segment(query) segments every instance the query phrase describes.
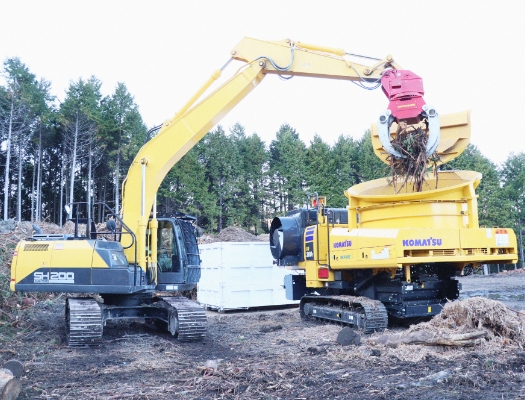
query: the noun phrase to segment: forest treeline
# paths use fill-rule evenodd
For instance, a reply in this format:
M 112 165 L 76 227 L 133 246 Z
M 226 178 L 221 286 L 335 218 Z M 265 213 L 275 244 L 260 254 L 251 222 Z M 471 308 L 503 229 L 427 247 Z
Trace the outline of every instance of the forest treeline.
M 0 89 L 0 124 L 2 145 L 0 155 L 0 205 L 3 219 L 39 221 L 44 220 L 60 224 L 65 223 L 64 205 L 73 201 L 104 202 L 117 211 L 121 208 L 121 186 L 131 162 L 141 146 L 156 133 L 144 124 L 137 105 L 124 83 L 118 83 L 113 94 L 106 96 L 101 95 L 102 82 L 95 77 L 71 81 L 63 101 L 59 103 L 51 91 L 51 83 L 43 79 L 38 79 L 19 58 L 11 58 L 4 61 L 2 73 L 5 83 Z M 329 206 L 344 207 L 348 203 L 343 191 L 354 184 L 388 175 L 389 169 L 374 155 L 368 130 L 358 140 L 342 135 L 332 144 L 324 142 L 321 132 L 307 145 L 293 127 L 283 123 L 270 143 L 265 143 L 257 133 L 248 134 L 240 123 L 226 130 L 219 125 L 179 161 L 166 177 L 159 191 L 157 199 L 159 213 L 181 211 L 196 216 L 201 227 L 210 232 L 217 232 L 226 226 L 237 225 L 257 234 L 266 232 L 271 218 L 304 204 L 310 192 L 326 195 Z M 483 173 L 483 179 L 477 190 L 478 198 L 480 225 L 512 227 L 520 234 L 525 216 L 525 153 L 510 154 L 504 164 L 496 165 L 471 144 L 461 156 L 441 168 L 474 170 Z

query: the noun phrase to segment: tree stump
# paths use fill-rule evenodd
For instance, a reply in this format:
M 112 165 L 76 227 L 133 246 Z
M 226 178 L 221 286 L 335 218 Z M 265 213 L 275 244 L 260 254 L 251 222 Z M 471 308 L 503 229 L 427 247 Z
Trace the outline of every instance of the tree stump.
M 5 368 L 0 368 L 0 400 L 13 400 L 17 399 L 21 391 L 21 384 L 20 380 L 16 378 L 10 370 Z

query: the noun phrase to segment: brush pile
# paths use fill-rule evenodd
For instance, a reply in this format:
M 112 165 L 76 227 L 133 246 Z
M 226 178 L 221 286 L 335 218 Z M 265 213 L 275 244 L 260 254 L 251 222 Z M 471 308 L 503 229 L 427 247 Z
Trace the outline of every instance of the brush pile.
M 395 137 L 390 144 L 400 153 L 406 156 L 405 158 L 399 158 L 391 155 L 387 158 L 391 172 L 391 181 L 397 194 L 405 187 L 412 185 L 412 192 L 421 192 L 424 186 L 426 173 L 432 168 L 436 177 L 436 186 L 437 184 L 437 164 L 439 157 L 436 152 L 430 155 L 426 155 L 426 147 L 428 138 L 427 131 L 419 127 L 412 126 L 408 126 L 404 123 L 400 123 Z
M 512 310 L 499 301 L 480 297 L 474 297 L 463 300 L 447 304 L 439 315 L 435 316 L 431 321 L 426 324 L 420 324 L 420 328 L 430 327 L 439 330 L 448 330 L 457 333 L 463 333 L 475 330 L 485 330 L 489 341 L 500 341 L 504 343 L 512 342 L 517 344 L 522 348 L 525 344 L 525 314 Z
M 509 308 L 499 301 L 478 297 L 473 297 L 468 299 L 447 304 L 439 315 L 434 316 L 432 320 L 414 325 L 408 331 L 398 334 L 387 333 L 372 337 L 368 342 L 373 345 L 382 345 L 395 348 L 401 345 L 414 344 L 429 346 L 444 346 L 461 347 L 485 344 L 500 345 L 516 345 L 522 348 L 525 344 L 525 315 Z

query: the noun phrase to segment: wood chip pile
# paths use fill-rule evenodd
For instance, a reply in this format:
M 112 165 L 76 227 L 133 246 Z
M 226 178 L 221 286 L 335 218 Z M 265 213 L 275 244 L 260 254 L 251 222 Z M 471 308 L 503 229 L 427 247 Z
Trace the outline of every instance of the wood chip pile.
M 509 342 L 517 344 L 521 347 L 525 346 L 525 313 L 514 311 L 503 304 L 502 302 L 481 297 L 473 297 L 464 300 L 448 303 L 440 314 L 434 317 L 431 321 L 413 326 L 410 331 L 426 329 L 443 332 L 444 331 L 461 334 L 478 330 L 482 330 L 486 331 L 488 341 L 497 341 L 504 344 Z
M 505 270 L 500 272 L 499 274 L 510 275 L 521 274 L 525 274 L 525 269 L 523 268 L 519 268 L 521 269 L 509 270 Z

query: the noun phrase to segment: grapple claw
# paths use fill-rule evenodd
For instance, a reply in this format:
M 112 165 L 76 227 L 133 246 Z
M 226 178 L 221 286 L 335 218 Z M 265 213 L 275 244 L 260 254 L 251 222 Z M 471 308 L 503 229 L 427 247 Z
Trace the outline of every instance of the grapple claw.
M 391 145 L 390 134 L 390 127 L 394 119 L 390 110 L 387 110 L 381 114 L 378 121 L 378 135 L 381 142 L 385 151 L 394 156 L 400 158 L 406 158 L 406 156 L 400 153 Z
M 426 153 L 428 157 L 433 154 L 437 148 L 440 138 L 440 126 L 439 115 L 436 110 L 432 107 L 425 104 L 423 107 L 423 111 L 422 115 L 427 118 L 428 122 L 429 135 L 426 147 Z

